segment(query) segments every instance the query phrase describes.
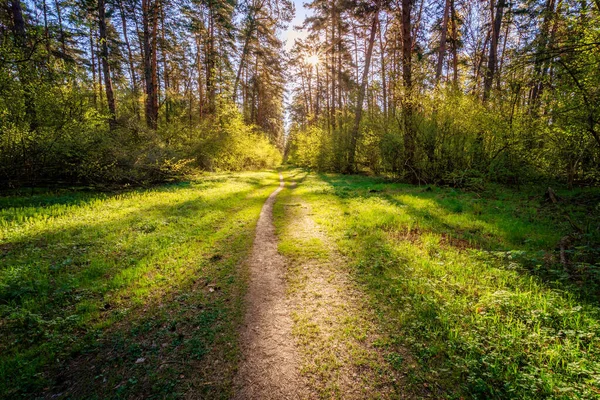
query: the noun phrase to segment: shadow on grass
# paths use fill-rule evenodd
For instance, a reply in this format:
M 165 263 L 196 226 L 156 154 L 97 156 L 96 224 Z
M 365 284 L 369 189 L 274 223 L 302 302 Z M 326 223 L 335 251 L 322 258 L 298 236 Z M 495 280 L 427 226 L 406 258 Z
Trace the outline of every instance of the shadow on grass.
M 239 318 L 241 277 L 237 268 L 251 242 L 254 223 L 268 192 L 262 179 L 249 176 L 240 178 L 241 187 L 222 191 L 220 187 L 237 179 L 231 178 L 192 188 L 175 185 L 128 196 L 125 201 L 140 203 L 115 217 L 110 211 L 94 220 L 73 221 L 78 209 L 72 207 L 60 217 L 63 222 L 4 244 L 0 274 L 0 354 L 0 393 L 9 396 L 37 394 L 46 397 L 56 395 L 92 398 L 139 396 L 178 397 L 192 386 L 200 394 L 218 398 L 228 396 L 237 353 L 235 327 Z M 210 187 L 214 191 L 202 197 Z
M 389 331 L 396 332 L 398 341 L 407 345 L 419 360 L 435 396 L 464 395 L 479 398 L 497 398 L 520 397 L 533 393 L 550 397 L 566 390 L 585 397 L 597 392 L 591 377 L 600 367 L 598 355 L 587 350 L 599 346 L 598 307 L 591 294 L 597 290 L 596 282 L 575 285 L 529 269 L 513 253 L 552 253 L 555 249 L 546 247 L 564 234 L 553 219 L 539 221 L 523 220 L 518 209 L 526 205 L 527 199 L 516 199 L 515 204 L 492 210 L 472 205 L 488 200 L 471 195 L 436 189 L 431 192 L 406 185 L 390 185 L 379 179 L 321 174 L 317 178 L 326 184 L 310 192 L 315 202 L 324 201 L 314 209 L 325 210 L 333 204 L 338 211 L 328 216 L 339 243 L 350 258 L 357 280 L 363 283 L 378 305 L 381 324 Z M 468 244 L 444 240 L 446 236 L 466 240 Z M 331 194 L 330 200 L 319 200 L 322 194 Z M 535 235 L 536 240 L 526 241 L 528 235 Z M 497 201 L 490 201 L 489 206 L 496 207 Z
M 404 238 L 419 236 L 423 231 L 442 235 L 445 243 L 462 250 L 469 249 L 485 251 L 503 259 L 506 265 L 520 263 L 522 271 L 536 276 L 552 288 L 569 291 L 582 300 L 595 304 L 600 298 L 600 266 L 583 265 L 568 271 L 559 262 L 559 240 L 573 230 L 561 215 L 547 210 L 540 204 L 532 202 L 526 195 L 512 190 L 506 201 L 449 189 L 418 188 L 410 185 L 388 183 L 383 179 L 348 176 L 322 175 L 318 177 L 328 183 L 340 199 L 351 198 L 377 199 L 386 202 L 410 217 L 413 223 L 411 228 L 399 237 Z M 387 215 L 391 226 L 382 226 L 383 230 L 394 231 L 394 215 Z

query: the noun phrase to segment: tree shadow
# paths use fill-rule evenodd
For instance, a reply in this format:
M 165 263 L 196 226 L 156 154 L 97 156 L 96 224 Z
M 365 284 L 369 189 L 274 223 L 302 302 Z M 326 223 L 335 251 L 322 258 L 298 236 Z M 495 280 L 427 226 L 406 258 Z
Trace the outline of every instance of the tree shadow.
M 244 185 L 230 190 L 220 190 L 220 183 L 234 179 L 213 180 L 178 198 L 179 194 L 189 190 L 188 185 L 170 185 L 153 190 L 152 194 L 173 192 L 162 200 L 143 202 L 143 192 L 137 205 L 114 217 L 109 213 L 94 220 L 74 220 L 78 210 L 74 203 L 62 217 L 66 222 L 3 244 L 4 249 L 0 256 L 0 312 L 2 391 L 9 396 L 37 394 L 41 396 L 127 397 L 128 393 L 170 395 L 188 385 L 198 385 L 198 392 L 221 397 L 228 392 L 236 363 L 207 364 L 206 359 L 210 354 L 216 360 L 236 361 L 235 326 L 238 320 L 240 276 L 238 266 L 252 238 L 254 220 L 266 195 L 264 180 L 252 177 L 240 178 Z M 200 196 L 209 187 L 212 191 L 209 198 Z M 92 201 L 105 200 L 102 195 Z
M 560 215 L 551 214 L 543 215 L 544 221 L 540 220 L 540 212 L 545 212 L 542 205 L 511 189 L 508 202 L 504 204 L 500 199 L 460 192 L 452 189 L 419 188 L 404 184 L 392 184 L 381 178 L 371 178 L 359 176 L 341 176 L 320 174 L 319 178 L 328 183 L 336 196 L 342 199 L 381 199 L 411 217 L 414 223 L 404 237 L 413 236 L 425 232 L 441 235 L 446 243 L 463 250 L 480 250 L 503 260 L 505 265 L 513 268 L 518 262 L 522 272 L 535 276 L 551 288 L 568 291 L 583 301 L 594 304 L 600 299 L 600 271 L 590 267 L 568 273 L 559 262 L 559 240 L 569 233 L 571 228 Z M 390 222 L 394 220 L 393 215 L 389 215 Z
M 599 343 L 594 339 L 598 312 L 595 282 L 575 285 L 532 270 L 515 254 L 528 253 L 561 237 L 562 233 L 552 222 L 520 221 L 528 229 L 511 232 L 512 222 L 523 218 L 514 208 L 500 209 L 494 218 L 488 218 L 485 212 L 464 204 L 468 200 L 481 200 L 472 195 L 452 195 L 448 200 L 438 192 L 369 178 L 320 174 L 318 178 L 327 185 L 344 215 L 343 231 L 338 238 L 356 262 L 350 266 L 356 279 L 366 286 L 380 308 L 380 324 L 398 335 L 398 341 L 409 345 L 425 371 L 425 379 L 437 395 L 466 393 L 475 397 L 509 397 L 530 389 L 550 396 L 557 387 L 573 385 L 580 380 L 566 366 L 576 362 L 597 365 L 596 357 L 584 350 Z M 581 342 L 572 342 L 560 335 L 571 331 L 592 337 Z M 548 236 L 532 242 L 524 241 L 529 232 L 548 230 Z M 560 349 L 557 358 L 548 357 L 547 348 Z M 554 248 L 542 248 L 543 253 L 552 253 Z

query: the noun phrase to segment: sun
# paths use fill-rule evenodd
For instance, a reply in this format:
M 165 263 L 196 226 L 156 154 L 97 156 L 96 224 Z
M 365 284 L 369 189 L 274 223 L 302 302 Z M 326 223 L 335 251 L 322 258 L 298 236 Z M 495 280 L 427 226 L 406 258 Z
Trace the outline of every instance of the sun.
M 312 66 L 317 66 L 319 63 L 320 62 L 319 57 L 317 54 L 313 54 L 311 55 L 307 55 L 304 60 L 306 64 L 308 64 Z

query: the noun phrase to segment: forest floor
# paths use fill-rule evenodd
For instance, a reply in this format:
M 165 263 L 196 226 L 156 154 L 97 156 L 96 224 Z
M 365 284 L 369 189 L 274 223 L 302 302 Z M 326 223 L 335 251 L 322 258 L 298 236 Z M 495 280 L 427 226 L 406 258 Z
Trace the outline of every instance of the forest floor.
M 558 204 L 544 198 L 544 187 L 511 188 L 492 186 L 474 193 L 451 188 L 403 185 L 380 178 L 311 173 L 301 169 L 284 169 L 285 189 L 278 188 L 278 172 L 206 174 L 194 180 L 150 189 L 108 194 L 82 190 L 36 191 L 0 197 L 0 398 L 460 398 L 512 398 L 519 397 L 594 398 L 600 394 L 600 191 L 596 189 L 557 190 Z

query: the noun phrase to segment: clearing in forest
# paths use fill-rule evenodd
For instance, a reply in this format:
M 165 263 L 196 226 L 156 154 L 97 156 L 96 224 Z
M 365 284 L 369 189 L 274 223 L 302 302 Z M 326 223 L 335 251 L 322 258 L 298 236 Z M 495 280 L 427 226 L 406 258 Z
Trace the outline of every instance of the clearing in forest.
M 294 333 L 303 357 L 303 372 L 320 398 L 344 397 L 519 398 L 595 398 L 600 392 L 600 332 L 598 296 L 600 286 L 597 271 L 600 217 L 597 212 L 599 189 L 559 190 L 560 204 L 545 199 L 543 187 L 516 188 L 492 186 L 476 191 L 402 184 L 373 177 L 307 173 L 302 170 L 290 170 L 285 174 L 298 185 L 283 194 L 275 209 L 281 252 L 289 261 L 290 298 L 293 304 Z

